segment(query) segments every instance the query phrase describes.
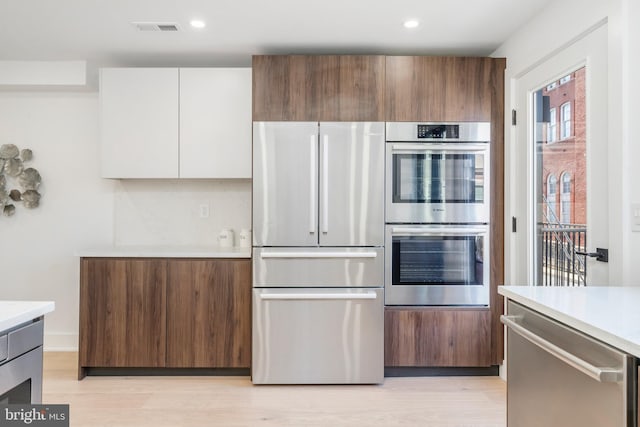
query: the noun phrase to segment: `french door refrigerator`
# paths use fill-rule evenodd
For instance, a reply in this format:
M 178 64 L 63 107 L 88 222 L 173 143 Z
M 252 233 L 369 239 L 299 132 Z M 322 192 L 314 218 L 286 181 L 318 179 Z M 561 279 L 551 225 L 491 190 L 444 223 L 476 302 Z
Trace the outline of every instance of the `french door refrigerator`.
M 252 381 L 257 384 L 381 383 L 384 375 L 383 359 L 384 207 L 384 122 L 255 122 L 253 126 L 253 303 Z

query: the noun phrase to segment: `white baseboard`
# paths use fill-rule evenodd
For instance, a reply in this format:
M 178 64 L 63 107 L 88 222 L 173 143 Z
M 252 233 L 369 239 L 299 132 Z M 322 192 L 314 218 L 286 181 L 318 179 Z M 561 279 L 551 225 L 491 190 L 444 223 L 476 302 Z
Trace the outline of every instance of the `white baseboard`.
M 502 380 L 507 381 L 506 361 L 507 360 L 503 360 L 503 362 L 499 367 L 499 375 Z
M 78 334 L 67 333 L 69 334 L 44 334 L 44 351 L 78 351 Z

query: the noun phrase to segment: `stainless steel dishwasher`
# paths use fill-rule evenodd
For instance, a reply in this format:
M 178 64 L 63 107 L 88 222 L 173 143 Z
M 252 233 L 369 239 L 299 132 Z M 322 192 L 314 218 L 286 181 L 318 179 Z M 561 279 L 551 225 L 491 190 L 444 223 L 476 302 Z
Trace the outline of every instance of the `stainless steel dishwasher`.
M 636 359 L 610 346 L 512 301 L 507 302 L 507 315 L 500 318 L 507 328 L 507 427 L 631 427 L 636 426 L 637 394 Z

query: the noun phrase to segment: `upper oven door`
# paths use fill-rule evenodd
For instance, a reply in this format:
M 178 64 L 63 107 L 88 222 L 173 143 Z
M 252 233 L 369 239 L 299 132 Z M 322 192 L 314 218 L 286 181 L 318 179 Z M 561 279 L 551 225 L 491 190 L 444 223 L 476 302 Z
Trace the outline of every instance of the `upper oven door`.
M 489 175 L 490 143 L 425 143 L 387 142 L 386 147 L 386 223 L 486 223 L 489 219 Z
M 390 305 L 489 305 L 489 250 L 488 225 L 386 225 L 385 266 L 385 304 Z

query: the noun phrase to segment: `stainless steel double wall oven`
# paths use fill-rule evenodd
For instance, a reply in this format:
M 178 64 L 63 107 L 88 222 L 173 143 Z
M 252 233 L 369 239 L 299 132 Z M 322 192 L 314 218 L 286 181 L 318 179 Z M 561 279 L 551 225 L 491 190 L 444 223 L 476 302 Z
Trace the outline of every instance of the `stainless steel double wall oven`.
M 490 201 L 489 197 L 490 123 L 425 123 L 394 122 L 386 124 L 386 166 L 385 305 L 489 305 L 489 229 Z

